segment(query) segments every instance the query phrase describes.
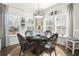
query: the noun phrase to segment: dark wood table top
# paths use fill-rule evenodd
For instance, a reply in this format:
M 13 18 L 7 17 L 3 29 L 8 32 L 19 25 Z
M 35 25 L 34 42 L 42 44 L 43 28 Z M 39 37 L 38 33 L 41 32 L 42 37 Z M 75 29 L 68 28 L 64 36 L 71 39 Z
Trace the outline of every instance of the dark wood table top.
M 31 40 L 47 40 L 49 38 L 45 36 L 35 36 L 31 35 L 29 36 L 24 37 L 27 38 L 31 38 Z

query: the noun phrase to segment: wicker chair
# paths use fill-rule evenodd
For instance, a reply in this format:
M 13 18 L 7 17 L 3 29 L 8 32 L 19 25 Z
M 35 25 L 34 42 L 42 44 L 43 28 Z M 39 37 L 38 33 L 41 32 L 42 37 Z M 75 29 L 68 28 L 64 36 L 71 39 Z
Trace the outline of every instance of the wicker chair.
M 24 55 L 25 55 L 25 51 L 32 51 L 35 47 L 34 43 L 31 43 L 20 34 L 19 33 L 17 34 L 20 46 L 21 47 L 19 55 L 20 56 L 22 50 L 23 54 Z
M 54 34 L 49 38 L 47 42 L 43 44 L 43 48 L 45 52 L 49 52 L 50 54 L 51 57 L 51 54 L 54 50 L 55 54 L 56 57 L 56 52 L 55 48 L 57 41 L 58 38 L 58 34 L 56 33 Z
M 45 34 L 46 37 L 48 34 L 52 35 L 52 31 L 48 30 L 47 30 L 44 32 Z

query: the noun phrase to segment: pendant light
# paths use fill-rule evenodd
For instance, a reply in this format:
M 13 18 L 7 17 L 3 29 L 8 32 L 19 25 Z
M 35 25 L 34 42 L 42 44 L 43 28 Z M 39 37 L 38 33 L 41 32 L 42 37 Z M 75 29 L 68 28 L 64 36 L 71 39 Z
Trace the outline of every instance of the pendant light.
M 38 8 L 37 13 L 35 16 L 36 20 L 37 19 L 43 18 L 43 15 L 40 14 L 39 6 L 39 2 L 38 4 Z

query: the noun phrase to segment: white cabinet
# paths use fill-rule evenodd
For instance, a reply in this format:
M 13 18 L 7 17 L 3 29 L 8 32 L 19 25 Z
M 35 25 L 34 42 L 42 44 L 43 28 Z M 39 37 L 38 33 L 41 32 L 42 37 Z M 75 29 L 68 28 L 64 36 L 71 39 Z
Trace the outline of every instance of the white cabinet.
M 16 35 L 10 35 L 9 38 L 8 42 L 8 46 L 12 45 L 17 44 L 19 43 L 18 39 Z
M 0 51 L 1 49 L 1 38 L 0 40 Z
M 57 41 L 58 44 L 65 46 L 66 44 L 66 38 L 64 37 L 59 37 Z

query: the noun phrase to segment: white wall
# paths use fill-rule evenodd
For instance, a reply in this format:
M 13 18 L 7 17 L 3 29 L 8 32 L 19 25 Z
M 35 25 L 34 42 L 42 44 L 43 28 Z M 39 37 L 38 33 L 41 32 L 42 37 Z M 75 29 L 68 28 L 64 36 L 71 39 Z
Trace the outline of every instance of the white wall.
M 65 46 L 66 44 L 66 38 L 64 37 L 59 37 L 57 41 L 58 44 Z
M 73 20 L 73 31 L 70 31 L 73 32 L 73 37 L 79 38 L 79 3 L 74 3 L 73 6 L 73 19 L 71 21 Z M 48 19 L 49 13 L 54 10 L 61 10 L 65 12 L 63 13 L 67 13 L 68 11 L 67 5 L 69 4 L 60 4 L 58 5 L 57 5 L 48 9 L 45 11 L 44 12 L 46 13 L 45 16 L 44 22 L 46 19 Z M 58 38 L 58 43 L 62 45 L 65 45 L 66 40 L 65 42 L 65 40 L 67 39 L 60 37 L 62 38 Z M 69 16 L 68 14 L 68 20 L 67 21 L 69 22 L 70 21 Z M 69 27 L 68 32 L 70 29 Z M 70 32 L 68 33 L 69 35 L 70 33 Z M 68 25 L 69 25 L 68 23 L 67 26 Z M 44 24 L 45 24 L 46 23 L 44 23 Z M 72 24 L 70 24 L 70 25 L 71 25 Z
M 69 4 L 64 3 L 62 4 L 58 4 L 54 6 L 52 6 L 52 7 L 47 9 L 47 10 L 44 11 L 45 13 L 44 24 L 44 26 L 46 22 L 45 22 L 48 18 L 48 20 L 51 18 L 49 17 L 50 15 L 49 16 L 50 12 L 57 10 L 61 10 L 62 12 L 62 14 L 68 15 L 68 9 L 67 11 L 68 5 Z M 65 46 L 66 39 L 62 37 L 60 37 L 59 36 L 58 41 L 57 43 Z M 66 19 L 67 23 L 66 21 L 67 25 L 66 27 L 68 27 L 68 22 L 68 18 Z M 68 37 L 68 28 L 67 29 L 67 33 L 66 31 Z M 62 20 L 61 23 L 62 25 Z M 45 26 L 43 27 L 45 28 Z M 43 30 L 45 31 L 45 29 Z M 53 19 L 52 18 L 52 20 L 53 20 Z
M 74 3 L 76 4 L 73 4 L 73 36 L 79 38 L 79 4 L 78 3 Z
M 1 49 L 1 38 L 0 40 L 0 51 Z
M 20 17 L 17 19 L 19 23 L 19 25 L 20 25 L 22 24 L 20 22 L 22 17 L 23 17 L 27 20 L 26 21 L 29 19 L 33 19 L 33 14 L 34 13 L 23 10 L 12 7 L 9 7 L 8 12 L 9 15 L 12 15 Z M 26 31 L 26 27 L 24 30 L 22 28 L 21 30 L 21 26 L 20 27 L 20 32 L 22 33 L 24 33 Z M 27 27 L 27 24 L 26 25 Z M 21 31 L 22 31 L 23 32 L 21 32 Z M 25 34 L 23 34 L 23 35 L 24 35 Z
M 10 7 L 10 5 L 7 13 L 10 15 L 14 15 L 19 16 L 18 22 L 19 21 L 20 22 L 21 19 L 19 18 L 24 17 L 26 18 L 26 22 L 29 18 L 33 19 L 33 14 L 34 13 L 30 12 L 20 9 L 14 7 Z M 73 36 L 75 37 L 79 37 L 79 4 L 74 4 L 73 7 Z M 50 12 L 54 10 L 63 10 L 64 13 L 67 13 L 67 5 L 69 4 L 59 4 L 55 6 L 48 9 L 44 11 L 45 13 L 45 17 L 44 21 L 48 18 Z M 18 43 L 18 39 L 16 37 L 16 36 L 12 38 L 11 37 L 10 35 L 7 39 L 7 46 L 12 45 Z M 62 45 L 65 45 L 65 39 L 62 38 L 62 40 L 60 37 L 58 41 L 60 42 L 57 42 L 61 44 L 62 42 Z M 23 35 L 25 33 L 26 27 L 23 31 L 20 26 L 20 31 Z M 15 38 L 16 38 L 16 39 L 12 39 Z M 21 23 L 19 23 L 19 24 L 20 24 Z M 44 23 L 44 24 L 45 24 L 46 23 Z M 27 25 L 27 24 L 26 23 L 26 25 Z M 8 40 L 8 38 L 9 38 L 9 39 Z
M 53 11 L 57 10 L 61 10 L 63 14 L 66 14 L 67 12 L 67 5 L 69 4 L 58 4 L 56 5 L 51 7 L 43 11 L 45 14 L 44 18 L 45 16 L 44 20 L 44 26 L 46 22 L 45 21 L 45 20 L 49 19 L 50 14 L 49 16 L 49 14 Z M 45 26 L 44 27 L 45 29 Z
M 15 35 L 11 36 L 13 35 L 7 35 L 9 34 L 8 29 L 8 22 L 7 22 L 10 17 L 8 17 L 12 15 L 13 16 L 19 17 L 17 19 L 19 26 L 19 32 L 24 36 L 26 30 L 27 30 L 26 26 L 25 29 L 21 29 L 21 22 L 20 24 L 21 20 L 22 17 L 26 19 L 26 21 L 29 19 L 33 19 L 33 13 L 31 12 L 26 11 L 22 9 L 19 9 L 14 7 L 8 6 L 7 15 L 6 13 L 6 18 L 5 18 L 7 23 L 6 24 L 6 38 L 7 36 L 6 43 L 7 46 L 13 45 L 19 43 L 17 36 Z M 15 26 L 17 24 L 16 22 Z M 27 27 L 27 24 L 26 25 Z

